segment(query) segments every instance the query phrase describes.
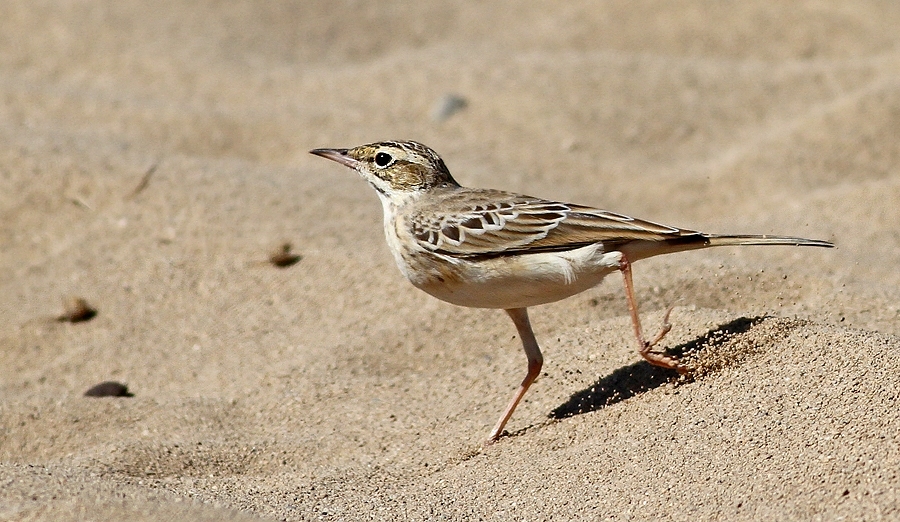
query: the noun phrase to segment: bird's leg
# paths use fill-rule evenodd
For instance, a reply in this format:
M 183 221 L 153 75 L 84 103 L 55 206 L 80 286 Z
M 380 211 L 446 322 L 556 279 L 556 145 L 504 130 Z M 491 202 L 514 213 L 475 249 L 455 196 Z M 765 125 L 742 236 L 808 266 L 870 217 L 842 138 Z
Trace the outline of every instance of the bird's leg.
M 543 362 L 543 358 L 531 327 L 526 308 L 518 308 L 505 310 L 511 318 L 517 329 L 523 345 L 528 361 L 528 370 L 524 379 L 495 426 L 491 432 L 488 443 L 496 441 L 500 436 L 505 426 L 518 404 L 540 372 Z
M 643 335 L 636 301 L 634 295 L 632 276 L 630 263 L 627 258 L 623 255 L 620 262 L 619 268 L 623 274 L 626 297 L 630 314 L 632 319 L 634 331 L 639 345 L 638 350 L 640 355 L 651 364 L 662 367 L 676 370 L 680 373 L 686 372 L 687 368 L 673 357 L 660 352 L 652 351 L 651 348 L 661 341 L 673 326 L 668 322 L 672 307 L 667 310 L 663 320 L 663 325 L 652 341 L 646 341 Z

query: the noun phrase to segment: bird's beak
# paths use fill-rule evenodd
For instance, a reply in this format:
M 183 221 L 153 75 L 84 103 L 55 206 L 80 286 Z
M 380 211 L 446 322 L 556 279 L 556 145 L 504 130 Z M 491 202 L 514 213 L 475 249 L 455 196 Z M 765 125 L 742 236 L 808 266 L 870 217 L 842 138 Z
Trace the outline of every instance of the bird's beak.
M 349 149 L 332 149 L 322 148 L 320 149 L 315 149 L 310 151 L 310 153 L 319 156 L 329 159 L 351 168 L 356 169 L 360 162 L 348 155 Z

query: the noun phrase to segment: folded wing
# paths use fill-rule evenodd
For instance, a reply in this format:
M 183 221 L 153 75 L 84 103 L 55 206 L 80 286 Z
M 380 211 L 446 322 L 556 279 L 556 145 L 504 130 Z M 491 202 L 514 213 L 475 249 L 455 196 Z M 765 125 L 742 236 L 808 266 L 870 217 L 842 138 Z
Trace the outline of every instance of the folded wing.
M 509 255 L 572 250 L 600 242 L 609 250 L 635 240 L 667 242 L 673 240 L 705 242 L 705 236 L 695 231 L 685 230 L 636 219 L 624 215 L 583 206 L 556 202 L 497 191 L 471 191 L 463 190 L 448 194 L 435 202 L 435 208 L 424 209 L 410 221 L 411 233 L 421 247 L 439 253 L 456 257 L 481 258 Z

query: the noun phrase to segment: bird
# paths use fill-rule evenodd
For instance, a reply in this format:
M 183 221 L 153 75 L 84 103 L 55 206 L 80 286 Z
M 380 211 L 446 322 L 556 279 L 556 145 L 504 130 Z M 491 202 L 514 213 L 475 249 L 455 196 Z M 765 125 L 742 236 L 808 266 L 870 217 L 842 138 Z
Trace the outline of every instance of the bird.
M 601 209 L 491 189 L 461 187 L 436 151 L 416 141 L 383 141 L 350 148 L 317 148 L 309 152 L 353 169 L 375 189 L 383 206 L 383 224 L 387 244 L 401 272 L 414 286 L 439 299 L 458 306 L 505 310 L 515 325 L 527 358 L 527 373 L 489 435 L 487 443 L 498 441 L 515 409 L 541 371 L 543 358 L 528 316 L 529 307 L 558 301 L 592 288 L 614 271 L 623 275 L 625 295 L 640 356 L 653 365 L 686 373 L 690 369 L 675 357 L 653 349 L 671 329 L 668 309 L 659 332 L 648 341 L 642 331 L 632 280 L 632 263 L 658 255 L 719 246 L 756 245 L 780 245 L 834 247 L 830 241 L 771 235 L 721 235 L 668 226 Z

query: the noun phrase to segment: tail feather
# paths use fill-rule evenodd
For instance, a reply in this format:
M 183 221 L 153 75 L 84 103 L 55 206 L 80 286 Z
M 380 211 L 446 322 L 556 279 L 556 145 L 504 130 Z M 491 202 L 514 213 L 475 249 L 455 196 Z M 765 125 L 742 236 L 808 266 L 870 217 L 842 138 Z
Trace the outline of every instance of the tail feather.
M 628 256 L 630 260 L 634 261 L 664 254 L 722 246 L 780 245 L 789 246 L 809 246 L 830 248 L 835 247 L 833 243 L 828 241 L 784 236 L 762 235 L 720 235 L 695 232 L 669 239 L 657 240 L 634 240 L 622 245 L 619 249 Z
M 831 248 L 835 245 L 829 241 L 782 236 L 762 235 L 728 235 L 702 234 L 708 241 L 707 246 L 727 246 L 750 245 L 776 245 L 799 246 L 810 246 Z

